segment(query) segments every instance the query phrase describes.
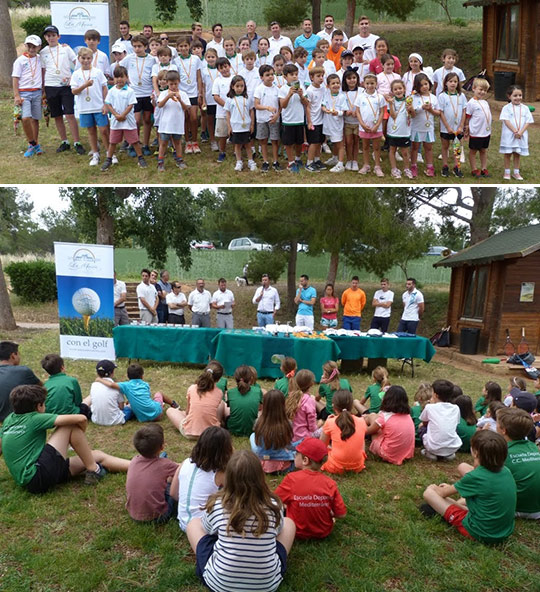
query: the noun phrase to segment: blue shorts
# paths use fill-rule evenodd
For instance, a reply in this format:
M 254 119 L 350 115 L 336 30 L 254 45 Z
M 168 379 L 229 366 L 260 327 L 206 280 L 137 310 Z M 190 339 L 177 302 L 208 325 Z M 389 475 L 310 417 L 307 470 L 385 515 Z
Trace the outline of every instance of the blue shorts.
M 79 119 L 79 124 L 81 128 L 103 127 L 107 127 L 109 122 L 108 117 L 100 112 L 94 113 L 86 113 L 80 114 Z
M 182 135 L 180 134 L 159 132 L 159 139 L 164 142 L 168 142 L 169 140 L 180 141 L 182 137 Z
M 348 316 L 344 315 L 342 321 L 342 325 L 344 329 L 351 330 L 360 330 L 361 317 L 357 316 Z
M 21 108 L 21 114 L 22 118 L 31 118 L 37 120 L 41 119 L 42 115 L 42 90 L 39 89 L 34 91 L 21 91 L 20 96 L 23 100 Z

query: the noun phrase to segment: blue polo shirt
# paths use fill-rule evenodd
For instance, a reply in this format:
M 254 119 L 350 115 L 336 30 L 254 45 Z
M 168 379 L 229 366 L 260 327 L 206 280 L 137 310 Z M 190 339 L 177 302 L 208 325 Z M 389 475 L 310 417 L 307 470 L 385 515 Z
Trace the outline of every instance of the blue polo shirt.
M 300 290 L 299 288 L 296 293 L 300 292 L 300 298 L 303 300 L 311 300 L 312 298 L 316 298 L 317 294 L 315 288 L 312 286 L 308 286 L 307 288 Z M 313 306 L 301 302 L 298 306 L 297 314 L 302 315 L 306 315 L 313 316 Z
M 306 64 L 309 64 L 312 58 L 312 53 L 316 48 L 317 42 L 322 38 L 315 34 L 313 34 L 308 38 L 306 38 L 305 35 L 301 35 L 296 38 L 294 42 L 294 48 L 301 47 L 305 48 L 308 52 L 308 56 Z

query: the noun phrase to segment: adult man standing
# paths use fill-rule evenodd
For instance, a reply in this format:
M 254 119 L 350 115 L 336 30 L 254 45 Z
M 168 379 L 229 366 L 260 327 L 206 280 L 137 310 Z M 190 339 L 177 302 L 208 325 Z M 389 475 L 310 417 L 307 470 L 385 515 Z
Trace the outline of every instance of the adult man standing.
M 218 281 L 218 290 L 216 290 L 212 296 L 211 306 L 217 311 L 217 328 L 231 329 L 234 328 L 234 322 L 232 314 L 235 303 L 234 295 L 232 291 L 227 288 L 227 283 L 225 278 L 220 278 Z
M 391 314 L 391 307 L 394 299 L 394 295 L 393 291 L 389 290 L 389 282 L 387 278 L 383 278 L 380 282 L 381 288 L 375 292 L 372 302 L 372 305 L 375 309 L 370 328 L 379 330 L 385 333 L 387 333 Z
M 351 280 L 351 286 L 343 292 L 341 301 L 344 308 L 344 314 L 342 322 L 343 328 L 349 330 L 360 330 L 361 319 L 363 309 L 366 303 L 366 296 L 364 291 L 359 288 L 359 280 L 358 276 L 353 276 Z
M 143 25 L 142 35 L 149 41 L 153 36 L 153 26 L 149 24 L 144 24 L 146 25 Z
M 314 326 L 314 320 L 313 307 L 316 301 L 316 291 L 314 287 L 309 285 L 309 276 L 305 274 L 300 276 L 300 284 L 295 297 L 294 301 L 298 306 L 295 322 L 295 326 L 303 326 L 309 329 L 313 330 Z
M 185 324 L 185 320 L 184 309 L 187 305 L 187 300 L 185 296 L 181 291 L 181 286 L 180 282 L 176 281 L 172 283 L 172 292 L 166 295 L 166 302 L 168 306 L 168 323 L 183 325 Z
M 23 385 L 31 385 L 35 384 L 42 385 L 42 383 L 33 372 L 31 369 L 26 366 L 20 365 L 20 354 L 18 348 L 18 344 L 10 341 L 0 341 L 0 423 L 13 411 L 9 398 L 11 392 L 16 386 Z
M 402 316 L 399 323 L 397 331 L 416 335 L 417 327 L 425 309 L 424 298 L 422 292 L 416 288 L 416 280 L 413 278 L 407 278 L 406 285 L 406 291 L 403 293 L 402 298 L 404 309 Z
M 370 22 L 368 16 L 361 16 L 358 21 L 358 28 L 359 34 L 350 38 L 348 44 L 348 49 L 352 51 L 359 46 L 364 48 L 364 55 L 363 57 L 364 61 L 370 61 L 376 57 L 374 49 L 375 43 L 379 37 L 377 35 L 370 33 Z
M 114 326 L 125 325 L 130 324 L 130 319 L 126 309 L 127 291 L 125 283 L 117 279 L 117 275 L 115 270 L 114 275 Z
M 303 24 L 303 34 L 297 37 L 294 42 L 294 47 L 304 47 L 308 51 L 308 55 L 307 62 L 305 62 L 309 64 L 312 58 L 312 53 L 315 48 L 317 43 L 321 38 L 317 35 L 313 34 L 312 28 L 312 23 L 311 19 L 304 19 Z
M 341 70 L 341 56 L 344 50 L 343 42 L 344 36 L 343 32 L 340 30 L 335 30 L 332 34 L 329 51 L 327 53 L 327 59 L 332 61 L 336 67 L 336 71 Z
M 280 307 L 280 300 L 278 291 L 270 285 L 269 275 L 263 273 L 261 280 L 262 284 L 255 292 L 252 302 L 257 305 L 257 320 L 258 326 L 263 327 L 274 322 L 274 314 Z
M 247 31 L 246 35 L 250 41 L 252 51 L 257 52 L 258 50 L 258 43 L 260 36 L 256 32 L 256 25 L 255 21 L 251 20 L 246 23 L 246 31 Z
M 122 36 L 116 40 L 114 44 L 122 44 L 124 47 L 127 54 L 134 53 L 134 50 L 132 46 L 131 41 L 133 36 L 130 33 L 130 26 L 128 21 L 124 20 L 119 23 L 119 29 Z
M 204 279 L 200 278 L 196 280 L 196 289 L 191 292 L 188 297 L 188 305 L 192 313 L 192 325 L 197 325 L 200 327 L 210 327 L 210 306 L 212 297 L 209 291 L 205 289 L 205 283 Z
M 154 285 L 150 283 L 150 270 L 144 268 L 141 272 L 141 282 L 137 287 L 137 293 L 139 312 L 141 321 L 148 324 L 153 323 L 157 323 L 158 319 L 156 311 L 159 299 L 157 291 Z
M 225 51 L 223 45 L 223 39 L 222 34 L 223 30 L 223 26 L 221 23 L 217 23 L 212 26 L 212 31 L 213 39 L 207 43 L 207 48 L 213 48 L 216 50 L 218 57 L 225 57 Z
M 172 292 L 172 286 L 169 282 L 169 272 L 166 270 L 162 270 L 160 273 L 160 279 L 156 284 L 161 288 L 158 291 L 159 302 L 158 304 L 157 311 L 158 319 L 159 323 L 166 323 L 168 319 L 168 308 L 166 300 L 167 295 Z
M 201 22 L 195 22 L 191 24 L 192 38 L 192 43 L 196 41 L 200 42 L 203 46 L 203 54 L 206 50 L 207 44 L 206 40 L 202 36 L 203 28 Z
M 178 57 L 178 53 L 175 47 L 170 45 L 169 44 L 169 37 L 167 33 L 161 33 L 159 39 L 163 47 L 169 47 L 172 53 L 172 58 L 175 59 Z
M 293 50 L 293 45 L 291 40 L 289 37 L 281 35 L 281 28 L 279 22 L 274 21 L 270 23 L 270 27 L 271 35 L 269 39 L 270 50 L 269 53 L 272 58 L 279 53 L 282 47 L 286 46 Z
M 330 44 L 332 37 L 332 33 L 337 30 L 334 24 L 334 17 L 331 15 L 326 15 L 324 19 L 324 28 L 316 34 L 322 39 L 326 39 Z M 346 44 L 348 40 L 347 36 L 343 31 L 343 43 Z

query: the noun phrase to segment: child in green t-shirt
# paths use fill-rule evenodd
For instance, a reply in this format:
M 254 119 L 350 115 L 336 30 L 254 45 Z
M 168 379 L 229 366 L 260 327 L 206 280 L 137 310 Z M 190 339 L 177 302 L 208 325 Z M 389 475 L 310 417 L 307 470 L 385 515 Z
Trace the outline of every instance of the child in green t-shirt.
M 280 378 L 275 381 L 274 388 L 281 391 L 287 398 L 289 391 L 289 383 L 291 378 L 294 378 L 297 370 L 297 364 L 295 359 L 291 357 L 286 357 L 281 361 L 280 369 L 284 376 Z
M 427 504 L 421 507 L 421 511 L 427 515 L 438 513 L 451 525 L 455 527 L 463 536 L 489 544 L 503 543 L 514 531 L 514 518 L 516 506 L 516 484 L 511 472 L 505 465 L 508 453 L 508 449 L 505 439 L 499 434 L 490 430 L 478 430 L 471 439 L 471 451 L 474 461 L 474 466 L 462 462 L 458 467 L 458 471 L 463 477 L 453 485 L 443 483 L 439 485 L 433 484 L 428 486 L 423 495 Z M 457 493 L 462 497 L 456 501 L 449 497 Z
M 483 389 L 483 394 L 477 401 L 474 408 L 475 412 L 482 416 L 486 414 L 487 409 L 490 402 L 495 401 L 502 402 L 502 390 L 499 384 L 493 381 L 487 381 Z
M 324 420 L 330 415 L 334 413 L 332 402 L 334 393 L 339 390 L 346 390 L 352 393 L 352 389 L 348 380 L 340 377 L 338 366 L 335 361 L 329 360 L 322 367 L 323 372 L 318 391 L 318 395 L 315 396 L 318 418 Z M 358 400 L 353 399 L 353 412 L 360 415 L 368 409 L 361 404 Z M 325 398 L 325 402 L 321 401 L 322 396 Z
M 242 365 L 235 370 L 234 377 L 237 385 L 236 388 L 229 389 L 227 393 L 227 402 L 229 414 L 227 420 L 227 428 L 231 434 L 239 436 L 250 436 L 253 431 L 253 427 L 259 412 L 262 407 L 263 395 L 261 388 L 254 382 L 254 377 L 252 369 L 246 365 Z
M 422 436 L 426 429 L 424 426 L 423 431 L 419 431 L 420 425 L 421 423 L 420 416 L 425 406 L 430 402 L 433 395 L 433 389 L 431 383 L 421 382 L 414 397 L 414 404 L 409 410 L 415 426 L 415 446 L 422 446 Z
M 76 378 L 66 375 L 64 362 L 63 358 L 56 354 L 47 354 L 41 361 L 42 368 L 49 374 L 50 378 L 46 381 L 44 385 L 47 390 L 47 397 L 45 402 L 48 413 L 61 414 L 84 414 L 89 420 L 91 417 L 91 411 L 88 405 L 82 402 L 82 395 L 79 383 Z
M 380 409 L 380 404 L 384 394 L 382 391 L 384 383 L 388 378 L 388 372 L 386 368 L 378 365 L 372 372 L 372 378 L 374 382 L 367 388 L 364 395 L 360 401 L 360 405 L 365 406 L 369 398 L 370 402 L 369 413 L 378 413 Z M 390 386 L 389 382 L 387 386 Z
M 453 400 L 454 404 L 458 406 L 460 411 L 460 420 L 457 426 L 456 431 L 458 435 L 462 440 L 462 444 L 458 451 L 466 453 L 470 453 L 470 440 L 476 431 L 477 429 L 477 419 L 473 407 L 471 397 L 461 394 Z
M 4 455 L 6 464 L 16 483 L 31 493 L 45 493 L 56 485 L 67 481 L 74 476 L 85 472 L 85 485 L 95 485 L 109 471 L 126 472 L 130 461 L 112 456 L 90 448 L 85 433 L 88 419 L 82 414 L 59 415 L 46 412 L 45 403 L 47 395 L 46 389 L 39 385 L 22 385 L 13 389 L 10 395 L 10 400 L 14 411 L 4 421 L 0 435 L 0 450 Z M 73 448 L 77 456 L 67 458 L 68 446 Z M 56 428 L 47 442 L 47 429 Z
M 208 364 L 206 368 L 212 370 L 212 374 L 215 382 L 216 387 L 220 389 L 223 393 L 225 401 L 225 395 L 227 392 L 228 385 L 227 384 L 227 379 L 224 375 L 224 369 L 222 365 L 219 361 L 215 360 L 211 360 Z

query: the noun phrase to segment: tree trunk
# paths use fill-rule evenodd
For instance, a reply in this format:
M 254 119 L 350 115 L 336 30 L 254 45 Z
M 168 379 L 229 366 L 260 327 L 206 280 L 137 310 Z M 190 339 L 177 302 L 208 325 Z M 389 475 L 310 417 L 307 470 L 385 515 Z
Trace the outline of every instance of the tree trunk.
M 107 207 L 107 197 L 98 194 L 97 198 L 98 212 L 97 225 L 96 242 L 97 244 L 114 245 L 114 220 Z M 97 190 L 99 194 L 99 189 L 97 189 Z
M 326 282 L 329 283 L 335 284 L 336 280 L 339 261 L 339 252 L 332 252 L 330 258 L 328 273 Z
M 15 320 L 12 309 L 4 273 L 2 267 L 2 263 L 0 258 L 0 329 L 11 331 L 17 329 L 16 321 Z
M 114 42 L 119 36 L 119 24 L 122 19 L 122 0 L 108 0 L 109 6 L 109 49 L 111 49 Z
M 321 0 L 312 0 L 312 22 L 313 30 L 315 33 L 321 30 Z
M 7 0 L 0 0 L 0 22 L 3 23 L 2 28 L 2 33 L 0 45 L 0 85 L 12 87 L 12 71 L 13 63 L 17 57 L 16 48 Z
M 290 251 L 287 272 L 287 313 L 294 318 L 295 310 L 295 305 L 294 300 L 296 293 L 296 277 L 297 255 L 297 241 L 293 239 L 290 243 Z
M 473 197 L 473 208 L 470 223 L 471 245 L 472 245 L 489 237 L 490 222 L 492 217 L 497 188 L 495 187 L 471 187 L 471 193 Z
M 355 18 L 356 0 L 347 0 L 346 16 L 345 23 L 345 31 L 348 36 L 352 36 Z

